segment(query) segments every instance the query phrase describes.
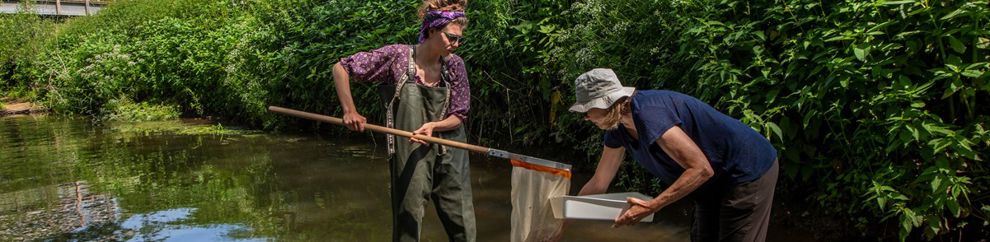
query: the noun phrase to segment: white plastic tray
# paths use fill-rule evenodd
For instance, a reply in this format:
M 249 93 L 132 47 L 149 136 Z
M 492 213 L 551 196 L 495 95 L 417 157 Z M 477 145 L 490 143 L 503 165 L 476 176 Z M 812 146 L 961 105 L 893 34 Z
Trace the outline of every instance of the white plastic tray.
M 630 207 L 626 201 L 628 197 L 638 198 L 644 200 L 652 200 L 653 198 L 637 192 L 627 192 L 623 193 L 613 193 L 592 195 L 580 196 L 564 196 L 551 198 L 551 203 L 555 217 L 559 219 L 565 218 L 570 219 L 612 220 L 618 217 L 624 211 Z M 640 220 L 640 222 L 653 222 L 654 213 Z

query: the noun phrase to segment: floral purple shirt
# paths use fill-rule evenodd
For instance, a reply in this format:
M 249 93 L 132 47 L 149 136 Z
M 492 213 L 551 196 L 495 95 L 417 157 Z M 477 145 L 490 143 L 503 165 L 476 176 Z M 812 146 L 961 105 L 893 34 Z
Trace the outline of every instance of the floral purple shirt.
M 339 63 L 346 69 L 351 78 L 358 81 L 375 82 L 386 84 L 393 84 L 406 75 L 409 62 L 409 53 L 411 49 L 408 45 L 392 44 L 367 52 L 360 52 L 341 59 Z M 452 53 L 447 59 L 446 65 L 450 76 L 450 95 L 451 101 L 447 114 L 456 116 L 465 123 L 470 106 L 470 89 L 463 59 Z M 417 75 L 416 83 L 423 84 L 422 80 Z

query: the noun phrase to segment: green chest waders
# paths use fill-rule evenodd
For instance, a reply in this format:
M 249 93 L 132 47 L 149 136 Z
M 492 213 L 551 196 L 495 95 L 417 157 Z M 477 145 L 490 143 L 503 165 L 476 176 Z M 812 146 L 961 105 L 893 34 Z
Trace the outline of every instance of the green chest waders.
M 468 152 L 461 149 L 450 149 L 441 145 L 412 143 L 406 140 L 396 141 L 394 137 L 387 135 L 391 178 L 391 197 L 393 213 L 393 241 L 419 241 L 426 200 L 432 200 L 450 241 L 475 241 L 476 229 L 470 182 Z M 450 101 L 449 79 L 446 67 L 442 62 L 441 86 L 429 87 L 414 83 L 416 71 L 413 55 L 415 48 L 410 51 L 407 74 L 394 85 L 382 85 L 380 90 L 388 112 L 386 127 L 410 131 L 419 129 L 424 123 L 443 120 Z M 467 141 L 463 123 L 455 130 L 440 132 L 434 131 L 433 134 L 445 139 L 462 142 Z

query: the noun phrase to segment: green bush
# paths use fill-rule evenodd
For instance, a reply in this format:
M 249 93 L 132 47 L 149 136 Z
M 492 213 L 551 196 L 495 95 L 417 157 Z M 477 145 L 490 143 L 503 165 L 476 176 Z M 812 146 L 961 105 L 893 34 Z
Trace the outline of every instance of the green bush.
M 681 39 L 682 55 L 696 65 L 690 68 L 697 85 L 684 87 L 747 122 L 776 141 L 786 163 L 784 175 L 815 186 L 819 205 L 839 214 L 849 214 L 861 227 L 894 218 L 899 223 L 899 238 L 904 241 L 912 231 L 918 231 L 928 239 L 949 233 L 958 233 L 970 226 L 983 226 L 975 230 L 986 234 L 987 196 L 971 196 L 986 193 L 987 166 L 980 161 L 987 156 L 988 141 L 985 130 L 990 109 L 974 105 L 980 100 L 989 101 L 988 64 L 990 52 L 984 43 L 989 36 L 990 10 L 985 1 L 942 1 L 935 3 L 907 1 L 852 2 L 778 1 L 755 3 L 729 1 L 714 7 L 710 14 L 690 24 Z
M 34 96 L 32 89 L 38 88 L 30 78 L 23 78 L 22 75 L 30 75 L 30 66 L 36 59 L 37 54 L 43 51 L 43 43 L 49 40 L 54 30 L 55 24 L 49 21 L 42 20 L 39 16 L 26 13 L 0 15 L 0 33 L 5 33 L 0 36 L 0 70 L 0 95 L 21 98 L 30 98 Z
M 249 28 L 229 57 L 231 62 L 227 67 L 228 83 L 236 84 L 234 88 L 243 91 L 237 101 L 241 104 L 236 114 L 239 118 L 270 127 L 290 125 L 281 121 L 299 122 L 299 120 L 273 116 L 267 113 L 267 105 L 285 106 L 315 112 L 332 114 L 340 112 L 333 86 L 331 66 L 340 58 L 361 51 L 366 51 L 391 43 L 411 43 L 415 38 L 417 31 L 415 11 L 419 4 L 412 2 L 376 1 L 372 2 L 352 1 L 297 1 L 292 3 L 277 1 L 255 1 L 246 7 L 248 16 L 243 23 Z M 377 121 L 376 113 L 382 113 L 375 90 L 371 85 L 355 85 L 353 93 L 362 113 Z
M 26 72 L 23 78 L 42 84 L 48 104 L 56 111 L 97 115 L 104 115 L 100 111 L 113 109 L 104 107 L 110 100 L 121 97 L 138 102 L 149 102 L 180 106 L 183 112 L 201 115 L 208 109 L 214 113 L 223 113 L 226 102 L 205 102 L 201 100 L 223 100 L 239 95 L 226 90 L 222 84 L 226 76 L 227 55 L 247 29 L 242 25 L 232 23 L 241 19 L 232 12 L 238 10 L 223 2 L 200 0 L 178 1 L 117 1 L 93 17 L 73 19 L 61 24 L 52 41 L 45 42 L 47 50 L 39 54 L 31 72 Z
M 580 23 L 548 36 L 564 36 L 550 63 L 561 63 L 565 81 L 594 66 L 611 66 L 625 82 L 639 87 L 672 89 L 699 97 L 771 138 L 780 151 L 787 187 L 814 190 L 812 199 L 827 211 L 847 218 L 866 232 L 874 225 L 892 221 L 899 226 L 899 238 L 904 241 L 913 232 L 931 240 L 938 235 L 971 239 L 987 233 L 988 198 L 987 167 L 981 160 L 988 155 L 987 125 L 989 108 L 975 104 L 990 101 L 988 37 L 990 10 L 985 1 L 942 1 L 935 3 L 909 1 L 869 2 L 845 1 L 703 1 L 695 3 L 671 1 L 618 1 L 587 1 L 573 5 L 571 12 Z

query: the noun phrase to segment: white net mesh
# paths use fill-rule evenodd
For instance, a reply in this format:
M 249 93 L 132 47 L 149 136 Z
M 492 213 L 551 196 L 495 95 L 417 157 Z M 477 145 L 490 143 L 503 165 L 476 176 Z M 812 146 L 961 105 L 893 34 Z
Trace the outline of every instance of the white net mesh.
M 556 219 L 551 206 L 551 198 L 566 195 L 569 189 L 570 181 L 570 172 L 565 170 L 555 170 L 551 168 L 542 167 L 517 161 L 513 161 L 511 197 L 513 207 L 511 216 L 512 220 L 511 229 L 512 233 L 511 242 L 549 241 L 560 232 L 564 220 Z

